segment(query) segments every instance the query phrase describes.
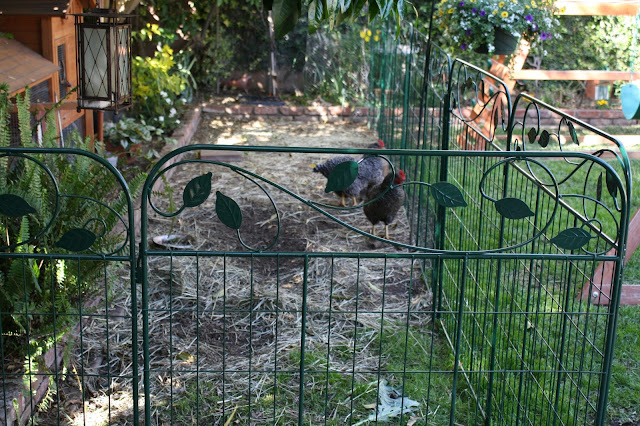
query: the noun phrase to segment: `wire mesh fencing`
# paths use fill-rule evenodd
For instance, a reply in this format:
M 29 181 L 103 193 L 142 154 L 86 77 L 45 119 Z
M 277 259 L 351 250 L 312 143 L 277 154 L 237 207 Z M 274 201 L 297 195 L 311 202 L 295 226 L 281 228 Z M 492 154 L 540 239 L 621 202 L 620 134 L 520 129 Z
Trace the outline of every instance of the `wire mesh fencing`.
M 157 162 L 142 185 L 140 221 L 134 219 L 131 187 L 104 159 L 80 150 L 0 147 L 2 236 L 2 373 L 5 421 L 100 424 L 493 424 L 604 424 L 629 211 L 630 165 L 624 149 L 614 138 L 526 94 L 512 99 L 503 82 L 469 63 L 452 59 L 418 33 L 408 29 L 396 38 L 383 35 L 380 43 L 372 44 L 368 69 L 374 129 L 386 148 L 294 146 L 278 147 L 195 145 L 175 150 Z M 607 142 L 603 149 L 589 154 L 573 149 L 584 134 L 595 134 Z M 230 163 L 217 155 L 228 150 L 243 154 L 241 163 Z M 37 404 L 35 397 L 42 387 L 49 396 Z
M 68 423 L 102 424 L 131 423 L 138 417 L 138 312 L 137 296 L 134 280 L 135 255 L 131 230 L 133 208 L 128 186 L 120 174 L 101 157 L 77 148 L 3 148 L 0 154 L 2 227 L 0 319 L 2 368 L 2 403 L 0 417 L 1 424 L 55 424 Z

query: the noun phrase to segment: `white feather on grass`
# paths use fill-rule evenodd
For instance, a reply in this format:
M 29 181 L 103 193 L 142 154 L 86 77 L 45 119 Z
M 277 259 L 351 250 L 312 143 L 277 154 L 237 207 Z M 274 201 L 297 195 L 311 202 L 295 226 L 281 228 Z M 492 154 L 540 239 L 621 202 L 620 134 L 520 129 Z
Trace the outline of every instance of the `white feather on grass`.
M 386 380 L 380 380 L 379 389 L 379 398 L 380 402 L 376 407 L 375 411 L 366 419 L 365 419 L 353 425 L 356 426 L 361 425 L 372 421 L 385 422 L 402 414 L 407 414 L 412 412 L 420 405 L 419 402 L 412 400 L 407 397 L 393 397 L 391 396 L 400 394 L 395 389 L 388 385 Z

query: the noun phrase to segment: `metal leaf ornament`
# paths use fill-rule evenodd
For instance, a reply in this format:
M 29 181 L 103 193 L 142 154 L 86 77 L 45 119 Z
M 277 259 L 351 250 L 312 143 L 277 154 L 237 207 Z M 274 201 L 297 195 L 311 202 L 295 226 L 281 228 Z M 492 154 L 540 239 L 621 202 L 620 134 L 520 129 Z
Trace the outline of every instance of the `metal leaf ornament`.
M 242 226 L 242 214 L 239 206 L 234 200 L 218 191 L 216 193 L 216 213 L 220 221 L 229 228 L 237 230 Z
M 572 140 L 575 144 L 579 145 L 579 141 L 578 138 L 577 133 L 574 126 L 571 122 L 568 121 L 567 124 Z
M 538 144 L 543 148 L 547 147 L 549 143 L 550 139 L 550 134 L 547 130 L 543 130 L 538 141 Z
M 89 230 L 81 228 L 74 228 L 65 233 L 56 244 L 56 246 L 72 252 L 79 252 L 87 250 L 92 246 L 96 239 L 96 234 Z
M 209 173 L 202 175 L 191 180 L 186 186 L 183 193 L 183 201 L 185 207 L 195 207 L 203 203 L 207 199 L 211 192 L 211 184 L 212 174 L 210 171 Z
M 355 180 L 358 174 L 358 163 L 354 161 L 346 161 L 335 166 L 329 175 L 325 191 L 327 193 L 334 191 L 341 191 L 349 187 Z
M 20 197 L 16 195 L 10 194 L 0 194 L 0 213 L 6 216 L 11 217 L 20 217 L 35 213 L 37 212 L 27 201 Z
M 615 199 L 617 195 L 618 190 L 617 181 L 616 177 L 611 172 L 607 170 L 606 173 L 606 183 L 607 189 L 611 196 Z
M 499 214 L 508 219 L 522 219 L 534 215 L 534 213 L 525 202 L 519 199 L 507 197 L 502 199 L 495 202 L 495 207 Z
M 467 204 L 461 191 L 453 184 L 446 182 L 438 182 L 431 185 L 430 189 L 433 196 L 438 204 L 444 207 L 466 207 Z
M 579 249 L 588 243 L 590 239 L 594 238 L 590 233 L 581 228 L 577 228 L 573 227 L 575 228 L 570 228 L 563 231 L 553 238 L 550 241 L 559 247 L 566 250 L 575 250 Z
M 530 143 L 534 143 L 536 139 L 537 135 L 537 131 L 536 128 L 532 127 L 527 133 L 528 139 Z

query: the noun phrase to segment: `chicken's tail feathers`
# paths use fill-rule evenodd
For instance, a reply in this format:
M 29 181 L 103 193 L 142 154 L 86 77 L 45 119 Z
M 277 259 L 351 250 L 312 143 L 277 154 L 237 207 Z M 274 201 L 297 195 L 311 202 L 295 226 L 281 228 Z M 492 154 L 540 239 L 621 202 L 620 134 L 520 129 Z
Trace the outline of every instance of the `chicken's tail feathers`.
M 330 171 L 326 163 L 322 163 L 313 167 L 313 172 L 320 173 L 327 177 Z

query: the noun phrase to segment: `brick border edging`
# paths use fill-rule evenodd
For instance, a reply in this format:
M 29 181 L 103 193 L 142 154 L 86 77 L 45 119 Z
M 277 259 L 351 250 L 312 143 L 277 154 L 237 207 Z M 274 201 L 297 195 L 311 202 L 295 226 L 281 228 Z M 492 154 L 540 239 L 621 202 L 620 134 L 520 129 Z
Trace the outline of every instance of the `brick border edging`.
M 369 108 L 365 107 L 357 107 L 357 108 L 337 106 L 285 106 L 263 105 L 236 105 L 228 106 L 216 104 L 209 104 L 202 107 L 202 111 L 211 114 L 229 117 L 242 120 L 250 120 L 273 119 L 307 122 L 336 122 L 340 121 L 363 122 L 367 121 L 369 117 Z
M 251 105 L 247 104 L 226 106 L 218 104 L 208 104 L 201 107 L 202 112 L 244 120 L 275 119 L 308 122 L 336 122 L 340 121 L 363 122 L 368 120 L 371 110 L 367 107 L 343 107 L 338 105 L 328 106 L 291 106 Z M 627 120 L 620 109 L 560 109 L 560 111 L 596 127 L 613 126 L 623 126 L 631 124 L 640 125 L 640 120 Z M 549 110 L 540 110 L 541 126 L 557 125 L 557 117 Z M 515 118 L 523 118 L 525 114 L 525 109 L 517 109 Z M 528 112 L 530 118 L 537 118 L 536 112 L 532 110 Z M 401 109 L 395 113 L 401 113 Z

